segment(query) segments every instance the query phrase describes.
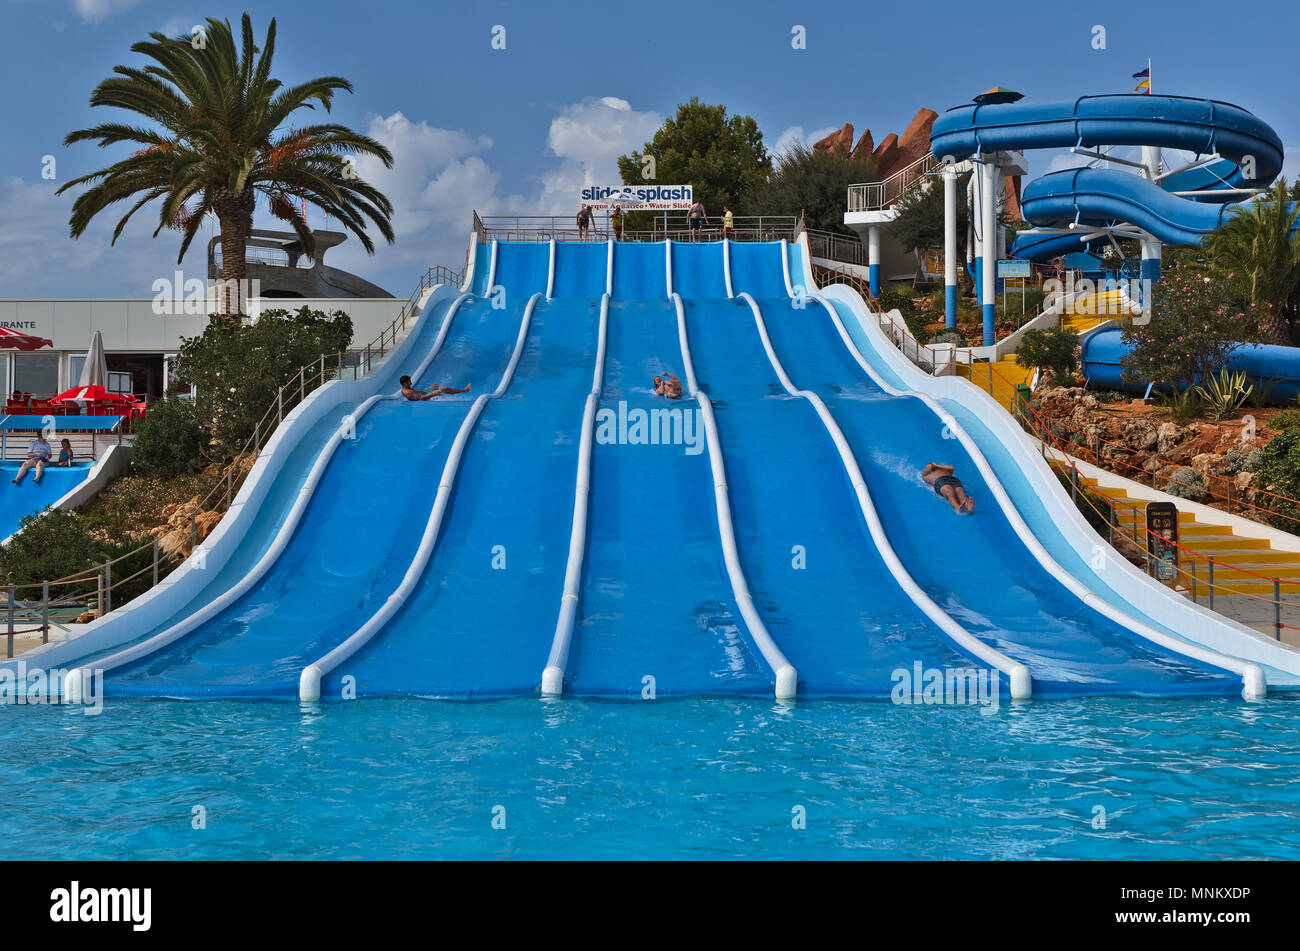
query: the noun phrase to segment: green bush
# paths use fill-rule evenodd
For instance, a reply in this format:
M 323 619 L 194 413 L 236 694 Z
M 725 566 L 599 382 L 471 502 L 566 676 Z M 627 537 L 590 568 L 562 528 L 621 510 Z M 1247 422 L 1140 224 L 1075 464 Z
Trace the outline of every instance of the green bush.
M 1281 431 L 1300 428 L 1300 409 L 1286 409 L 1273 413 L 1269 418 L 1267 424 L 1269 428 Z
M 119 557 L 143 543 L 113 543 L 104 541 L 91 533 L 86 519 L 74 512 L 48 508 L 42 512 L 23 518 L 18 531 L 0 553 L 0 571 L 6 582 L 18 587 L 17 596 L 24 600 L 40 598 L 41 583 L 103 566 L 105 562 Z M 141 576 L 114 588 L 112 596 L 115 608 L 137 596 L 152 585 L 152 571 L 143 571 Z M 112 566 L 115 579 L 124 579 L 150 565 L 153 551 L 147 548 L 139 553 Z M 86 588 L 93 591 L 93 584 L 88 583 Z
M 887 312 L 895 309 L 899 310 L 905 319 L 915 314 L 914 297 L 910 295 L 891 287 L 887 287 L 882 290 L 877 298 L 877 302 L 881 309 Z
M 960 347 L 965 345 L 965 340 L 962 335 L 953 330 L 946 329 L 933 334 L 928 342 L 931 344 L 952 344 Z
M 203 467 L 206 438 L 193 402 L 170 396 L 153 405 L 138 426 L 131 454 L 131 470 L 136 474 L 172 477 L 194 473 Z
M 329 315 L 302 306 L 295 314 L 282 310 L 265 310 L 255 323 L 214 322 L 198 337 L 186 339 L 181 346 L 177 382 L 197 385 L 197 406 L 200 420 L 211 429 L 214 449 L 225 459 L 234 455 L 254 433 L 255 426 L 275 399 L 280 386 L 297 380 L 300 368 L 319 359 L 322 354 L 339 353 L 350 345 L 353 331 L 350 317 L 341 310 Z
M 1072 481 L 1069 474 L 1058 469 L 1057 476 L 1067 494 L 1072 494 L 1077 508 L 1096 532 L 1104 538 L 1108 537 L 1110 529 L 1109 514 L 1109 501 L 1081 483 L 1072 489 Z
M 1066 328 L 1053 328 L 1045 330 L 1031 330 L 1025 333 L 1016 356 L 1016 365 L 1028 369 L 1040 368 L 1055 385 L 1070 385 L 1078 368 L 1078 339 L 1076 334 Z
M 1272 439 L 1263 450 L 1256 485 L 1267 492 L 1293 499 L 1300 499 L 1300 428 L 1288 427 Z M 1293 533 L 1300 533 L 1300 507 L 1285 499 L 1261 495 L 1258 502 L 1271 510 L 1270 521 L 1275 527 Z

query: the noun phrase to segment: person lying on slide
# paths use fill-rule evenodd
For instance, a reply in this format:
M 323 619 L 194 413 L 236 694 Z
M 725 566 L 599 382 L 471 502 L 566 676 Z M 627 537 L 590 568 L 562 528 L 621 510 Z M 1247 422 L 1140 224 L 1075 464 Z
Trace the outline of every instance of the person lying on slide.
M 666 372 L 661 376 L 655 376 L 653 380 L 655 393 L 670 399 L 680 399 L 682 394 L 682 385 L 680 380 L 672 374 Z
M 923 480 L 934 489 L 936 493 L 947 500 L 956 512 L 967 515 L 973 511 L 974 499 L 966 494 L 962 482 L 954 476 L 955 466 L 932 463 L 927 464 L 921 474 Z
M 459 394 L 469 392 L 472 384 L 468 385 L 461 389 L 444 386 L 435 385 L 423 391 L 413 389 L 411 378 L 407 376 L 402 376 L 399 381 L 401 385 L 401 395 L 411 401 L 423 401 L 435 398 L 441 395 Z

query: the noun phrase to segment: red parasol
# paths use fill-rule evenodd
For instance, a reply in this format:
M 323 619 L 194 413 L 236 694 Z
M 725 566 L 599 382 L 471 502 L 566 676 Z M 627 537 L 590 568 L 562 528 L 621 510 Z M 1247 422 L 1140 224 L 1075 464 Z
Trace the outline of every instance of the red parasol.
M 0 348 L 13 348 L 24 351 L 32 351 L 44 347 L 53 345 L 52 340 L 38 337 L 0 326 Z
M 51 398 L 50 402 L 111 402 L 120 403 L 132 406 L 138 405 L 138 401 L 131 395 L 108 392 L 103 385 L 92 385 L 75 387 Z

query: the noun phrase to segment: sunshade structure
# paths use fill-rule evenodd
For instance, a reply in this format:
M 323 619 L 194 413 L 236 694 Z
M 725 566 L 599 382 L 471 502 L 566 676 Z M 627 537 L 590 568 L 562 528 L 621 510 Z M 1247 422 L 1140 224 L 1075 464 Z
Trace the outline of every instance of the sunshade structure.
M 77 382 L 78 387 L 98 386 L 102 388 L 107 384 L 107 368 L 102 337 L 102 332 L 95 330 Z
M 1016 102 L 1024 98 L 1022 94 L 1001 86 L 996 86 L 973 98 L 974 102 L 981 105 L 988 104 L 1011 103 Z
M 89 386 L 78 386 L 52 397 L 50 402 L 98 403 L 104 402 L 121 404 L 125 406 L 136 406 L 140 403 L 133 397 L 128 395 L 109 392 L 103 385 L 91 385 Z
M 6 328 L 0 326 L 0 348 L 10 348 L 25 351 L 33 351 L 43 347 L 53 346 L 52 340 L 35 336 Z

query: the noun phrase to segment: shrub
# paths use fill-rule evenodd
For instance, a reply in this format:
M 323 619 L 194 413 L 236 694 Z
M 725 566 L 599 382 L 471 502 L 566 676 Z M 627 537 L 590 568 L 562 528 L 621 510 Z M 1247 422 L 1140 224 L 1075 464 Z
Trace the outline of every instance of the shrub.
M 137 474 L 171 477 L 193 473 L 202 468 L 206 438 L 193 402 L 170 396 L 153 405 L 138 427 L 131 455 L 131 470 Z
M 1285 409 L 1272 414 L 1268 421 L 1269 428 L 1281 431 L 1300 428 L 1300 409 Z
M 1204 481 L 1199 474 L 1190 469 L 1180 469 L 1171 476 L 1165 488 L 1166 493 L 1175 497 L 1192 500 L 1198 500 L 1204 497 L 1206 493 Z
M 896 289 L 891 287 L 882 288 L 877 300 L 879 307 L 886 312 L 896 309 L 902 314 L 904 318 L 914 315 L 915 311 L 914 300 L 912 296 Z
M 19 530 L 0 552 L 0 570 L 6 582 L 19 587 L 18 597 L 24 599 L 39 598 L 41 583 L 102 566 L 105 562 L 119 557 L 142 544 L 135 542 L 107 542 L 91 533 L 86 519 L 76 513 L 57 509 L 47 510 L 21 519 Z M 152 572 L 145 571 L 140 577 L 114 588 L 112 598 L 115 607 L 145 591 L 152 584 Z M 114 577 L 120 579 L 142 570 L 151 563 L 152 550 L 146 550 L 113 566 Z
M 1080 483 L 1073 491 L 1076 506 L 1094 530 L 1105 539 L 1110 531 L 1109 512 L 1109 501 Z M 1072 491 L 1072 481 L 1068 473 L 1057 469 L 1057 476 L 1068 496 Z
M 1288 427 L 1272 439 L 1263 450 L 1258 473 L 1257 485 L 1268 492 L 1287 497 L 1286 499 L 1260 495 L 1260 503 L 1271 509 L 1270 522 L 1276 527 L 1295 534 L 1300 530 L 1300 507 L 1287 499 L 1300 499 L 1300 428 Z
M 965 342 L 964 337 L 954 330 L 945 329 L 934 334 L 929 341 L 930 344 L 952 344 L 956 346 L 964 346 Z
M 1078 338 L 1072 331 L 1062 328 L 1053 328 L 1046 330 L 1032 330 L 1025 333 L 1016 356 L 1016 365 L 1028 369 L 1037 368 L 1048 374 L 1055 385 L 1070 385 L 1078 367 Z
M 1204 412 L 1204 405 L 1198 393 L 1192 387 L 1188 389 L 1159 394 L 1162 404 L 1170 408 L 1173 418 L 1181 421 L 1201 418 Z

